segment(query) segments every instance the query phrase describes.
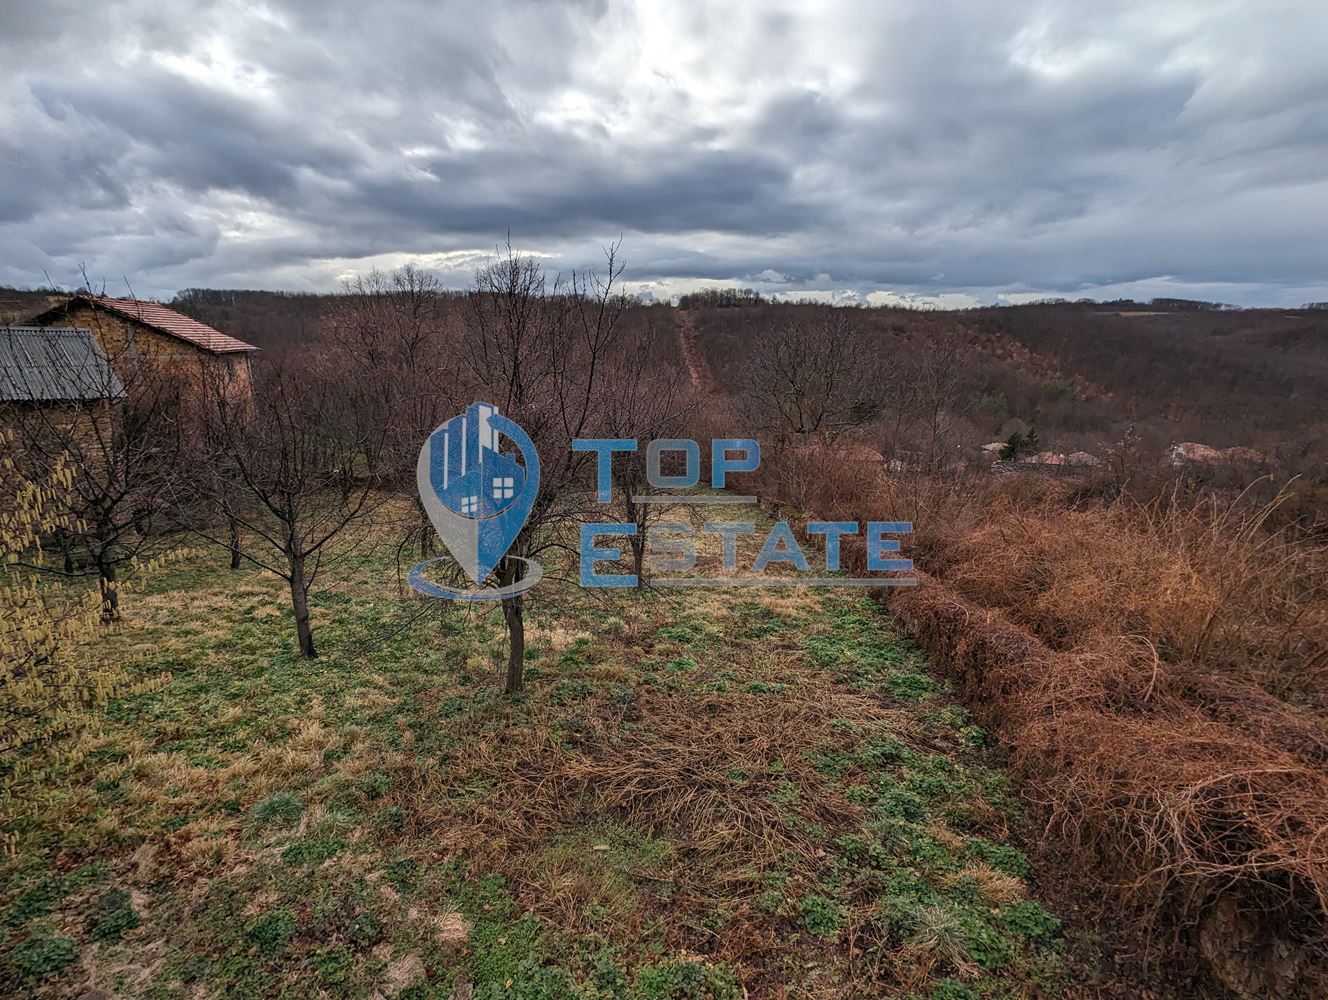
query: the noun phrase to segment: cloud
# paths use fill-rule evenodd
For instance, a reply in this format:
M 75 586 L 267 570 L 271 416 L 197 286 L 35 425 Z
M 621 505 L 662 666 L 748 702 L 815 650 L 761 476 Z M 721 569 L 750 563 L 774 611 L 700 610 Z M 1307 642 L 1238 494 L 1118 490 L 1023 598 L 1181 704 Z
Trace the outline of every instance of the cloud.
M 1236 4 L 1039 2 L 732 5 L 690 0 L 667 5 L 519 0 L 494 4 L 202 1 L 164 11 L 147 0 L 63 1 L 36 7 L 5 3 L 0 14 L 0 283 L 74 282 L 82 264 L 94 278 L 127 276 L 138 293 L 165 295 L 185 286 L 330 288 L 357 270 L 415 260 L 459 286 L 505 235 L 562 269 L 593 266 L 604 243 L 623 235 L 629 282 L 661 298 L 714 282 L 741 283 L 786 296 L 874 302 L 963 303 L 1042 295 L 1190 294 L 1239 302 L 1281 304 L 1328 298 L 1320 221 L 1328 212 L 1328 62 L 1328 9 L 1308 3 L 1273 3 L 1255 12 Z

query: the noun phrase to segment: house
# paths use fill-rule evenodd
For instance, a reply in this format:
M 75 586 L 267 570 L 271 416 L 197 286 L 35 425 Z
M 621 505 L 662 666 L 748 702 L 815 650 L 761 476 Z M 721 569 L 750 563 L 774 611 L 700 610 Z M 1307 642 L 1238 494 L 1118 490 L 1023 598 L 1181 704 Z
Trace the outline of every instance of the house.
M 223 377 L 234 392 L 248 393 L 251 380 L 251 355 L 259 349 L 252 345 L 225 334 L 156 302 L 144 300 L 81 294 L 32 318 L 29 324 L 44 327 L 77 327 L 91 330 L 111 364 L 124 378 L 127 359 L 133 358 L 135 364 L 146 358 L 163 363 L 174 374 L 184 377 Z
M 1030 456 L 1022 460 L 1023 464 L 1036 465 L 1090 468 L 1103 464 L 1100 459 L 1088 452 L 1080 451 L 1064 454 L 1047 451 Z
M 0 432 L 8 437 L 6 449 L 23 449 L 30 454 L 73 450 L 89 454 L 101 454 L 110 441 L 118 403 L 126 393 L 93 333 L 89 329 L 24 326 L 0 326 Z
M 1067 454 L 1045 451 L 1014 460 L 997 460 L 991 467 L 992 472 L 999 475 L 1015 473 L 1038 473 L 1046 475 L 1062 475 L 1066 476 L 1079 474 L 1103 464 L 1101 459 L 1085 451 L 1078 451 Z

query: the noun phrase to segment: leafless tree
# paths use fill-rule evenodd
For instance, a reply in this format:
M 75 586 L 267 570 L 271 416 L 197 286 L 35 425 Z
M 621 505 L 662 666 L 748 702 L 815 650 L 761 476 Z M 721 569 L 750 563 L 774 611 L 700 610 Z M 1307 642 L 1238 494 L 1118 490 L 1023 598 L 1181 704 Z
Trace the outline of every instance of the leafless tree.
M 786 323 L 754 345 L 743 372 L 745 410 L 755 429 L 765 432 L 779 446 L 795 445 L 815 439 L 830 444 L 846 432 L 877 417 L 884 383 L 894 365 L 871 348 L 850 310 L 828 308 L 807 319 L 802 317 Z
M 162 530 L 168 499 L 183 474 L 191 430 L 187 380 L 169 366 L 137 354 L 132 340 L 90 356 L 83 345 L 90 336 L 53 331 L 25 335 L 0 327 L 0 337 L 9 338 L 8 353 L 40 353 L 37 364 L 53 382 L 68 387 L 59 394 L 70 398 L 11 402 L 4 415 L 13 435 L 12 461 L 29 481 L 42 481 L 60 460 L 78 470 L 63 501 L 61 525 L 53 534 L 62 559 L 41 564 L 40 571 L 99 578 L 103 621 L 120 616 L 120 567 L 169 545 L 170 533 Z
M 910 360 L 900 371 L 901 392 L 906 429 L 902 437 L 912 445 L 911 451 L 915 460 L 910 464 L 929 474 L 936 474 L 955 463 L 958 444 L 957 434 L 961 415 L 967 407 L 967 401 L 961 397 L 962 372 L 957 351 L 952 345 L 938 345 L 935 349 Z
M 643 310 L 639 322 L 633 323 L 607 361 L 602 407 L 597 437 L 637 440 L 637 451 L 616 453 L 611 462 L 612 489 L 623 504 L 626 522 L 636 526 L 636 533 L 628 538 L 638 588 L 645 585 L 644 558 L 650 523 L 658 523 L 670 514 L 668 504 L 637 502 L 637 497 L 651 492 L 647 480 L 646 451 L 648 440 L 683 436 L 696 402 L 686 370 L 662 358 L 656 329 L 657 313 Z
M 365 456 L 367 470 L 387 487 L 395 489 L 413 485 L 416 457 L 422 441 L 450 415 L 470 401 L 459 396 L 455 294 L 446 292 L 434 275 L 408 264 L 388 274 L 376 270 L 347 283 L 325 317 L 330 338 L 344 360 L 357 374 L 365 404 L 371 408 L 384 431 L 379 449 Z M 418 542 L 422 554 L 428 555 L 432 529 L 417 496 L 415 525 L 402 547 Z
M 282 577 L 289 587 L 301 655 L 316 658 L 308 598 L 319 572 L 337 557 L 331 544 L 372 512 L 376 495 L 373 480 L 362 469 L 365 456 L 380 447 L 383 430 L 352 373 L 334 366 L 317 367 L 289 362 L 271 364 L 255 373 L 252 395 L 236 395 L 219 379 L 207 383 L 208 418 L 212 427 L 201 472 L 189 482 L 192 496 L 230 525 L 238 525 L 259 544 L 243 549 L 243 558 Z M 230 546 L 231 534 L 214 536 L 205 522 L 199 532 L 220 544 Z
M 571 440 L 591 435 L 599 424 L 610 371 L 609 360 L 620 339 L 620 320 L 626 305 L 617 287 L 622 270 L 616 243 L 606 248 L 606 270 L 602 275 L 588 274 L 550 280 L 537 260 L 514 251 L 509 243 L 496 262 L 478 272 L 467 302 L 464 335 L 457 349 L 464 381 L 527 432 L 540 456 L 542 474 L 529 519 L 496 569 L 498 586 L 509 586 L 523 579 L 525 562 L 547 551 L 571 548 L 564 531 L 586 506 L 588 475 L 593 454 L 572 451 Z M 509 641 L 505 688 L 511 694 L 521 689 L 524 660 L 524 596 L 505 597 L 502 608 Z

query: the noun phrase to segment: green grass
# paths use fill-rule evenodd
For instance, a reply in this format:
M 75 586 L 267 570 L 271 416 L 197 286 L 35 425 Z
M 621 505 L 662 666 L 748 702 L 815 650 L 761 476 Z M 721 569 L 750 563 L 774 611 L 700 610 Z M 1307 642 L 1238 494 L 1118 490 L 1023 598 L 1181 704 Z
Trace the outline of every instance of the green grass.
M 504 635 L 495 614 L 425 605 L 396 592 L 393 540 L 387 532 L 316 589 L 312 608 L 321 659 L 299 659 L 280 581 L 248 569 L 230 573 L 217 552 L 197 553 L 126 596 L 126 618 L 102 642 L 141 676 L 170 671 L 167 686 L 112 703 L 96 736 L 53 768 L 38 760 L 5 807 L 4 830 L 17 836 L 17 853 L 0 865 L 0 976 L 51 995 L 373 996 L 449 997 L 463 983 L 475 998 L 729 998 L 787 989 L 788 995 L 1016 996 L 1060 981 L 1059 921 L 1028 897 L 1029 861 L 1002 838 L 1020 819 L 1003 773 L 988 759 L 984 736 L 878 606 L 856 594 L 797 591 L 613 595 L 616 602 L 542 584 L 530 609 L 526 692 L 516 701 L 500 693 Z

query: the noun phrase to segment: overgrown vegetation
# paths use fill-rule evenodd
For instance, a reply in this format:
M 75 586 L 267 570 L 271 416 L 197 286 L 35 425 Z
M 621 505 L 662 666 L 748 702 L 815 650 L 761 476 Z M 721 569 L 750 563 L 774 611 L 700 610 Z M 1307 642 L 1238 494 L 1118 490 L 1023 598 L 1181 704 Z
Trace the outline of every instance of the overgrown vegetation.
M 103 706 L 115 693 L 127 690 L 142 693 L 164 682 L 165 676 L 131 675 L 122 664 L 95 651 L 90 654 L 77 650 L 97 637 L 104 608 L 101 591 L 91 587 L 63 589 L 40 574 L 47 559 L 42 540 L 72 526 L 75 516 L 70 498 L 80 471 L 65 455 L 57 458 L 43 479 L 30 479 L 7 455 L 0 460 L 0 548 L 5 554 L 4 576 L 0 580 L 0 688 L 5 693 L 0 708 L 0 804 L 12 782 L 41 775 L 52 761 L 76 761 L 81 750 L 75 736 L 92 721 L 87 713 Z M 12 832 L 0 829 L 0 845 L 9 845 Z M 0 446 L 11 447 L 13 439 L 0 430 Z
M 187 529 L 219 540 L 235 565 L 270 544 L 288 586 L 258 567 L 222 572 L 201 554 L 146 581 L 122 621 L 72 586 L 74 566 L 47 589 L 22 572 L 72 528 L 67 466 L 22 481 L 4 522 L 6 553 L 26 552 L 4 593 L 7 702 L 0 952 L 5 979 L 40 993 L 597 997 L 880 996 L 949 998 L 1226 989 L 1243 996 L 1317 995 L 1324 966 L 1328 628 L 1321 315 L 1058 303 L 956 314 L 775 304 L 736 289 L 697 295 L 678 308 L 638 306 L 612 294 L 613 280 L 560 283 L 511 250 L 467 295 L 447 293 L 419 270 L 366 277 L 337 299 L 191 291 L 178 304 L 269 346 L 253 385 L 261 397 L 171 440 L 206 444 L 207 476 L 173 462 L 168 524 L 115 521 L 143 551 L 175 545 Z M 567 446 L 572 435 L 728 437 L 749 422 L 764 444 L 762 470 L 736 485 L 791 518 L 911 520 L 922 586 L 891 595 L 889 615 L 872 602 L 796 591 L 587 594 L 559 585 L 577 521 L 594 509 L 590 459 Z M 419 442 L 486 387 L 537 439 L 550 487 L 515 552 L 549 562 L 546 583 L 499 619 L 403 597 L 403 568 L 436 550 L 420 506 L 408 500 Z M 294 544 L 287 493 L 309 510 L 354 511 L 314 548 Z M 1056 871 L 1074 905 L 1033 889 L 1044 864 Z M 318 588 L 292 583 L 297 548 L 320 575 Z M 634 496 L 643 468 L 623 462 L 615 488 Z M 862 570 L 862 542 L 843 541 L 844 569 Z M 644 540 L 625 561 L 650 575 Z M 1228 451 L 1168 444 L 1197 435 Z M 307 373 L 296 342 L 322 359 Z M 621 515 L 648 529 L 644 504 Z
M 410 511 L 394 504 L 372 537 L 311 600 L 326 619 L 322 658 L 306 661 L 290 643 L 282 580 L 257 570 L 221 571 L 201 554 L 145 584 L 125 622 L 98 644 L 139 674 L 174 671 L 169 687 L 117 700 L 85 755 L 45 778 L 46 792 L 19 784 L 6 825 L 16 838 L 0 892 L 6 976 L 60 996 L 92 989 L 137 996 L 199 990 L 238 994 L 447 996 L 464 983 L 478 996 L 675 998 L 863 991 L 884 995 L 968 989 L 978 996 L 1052 988 L 1063 979 L 1058 923 L 1029 897 L 1029 861 L 1006 841 L 1020 810 L 980 733 L 872 601 L 789 590 L 755 600 L 699 591 L 676 598 L 637 593 L 612 608 L 585 597 L 532 617 L 524 696 L 514 701 L 501 694 L 502 621 L 460 612 L 426 614 L 395 588 L 392 539 Z
M 876 511 L 885 516 L 912 504 L 918 528 L 914 551 L 933 574 L 916 590 L 892 594 L 891 604 L 936 662 L 945 663 L 971 705 L 1010 743 L 1025 786 L 1059 844 L 1101 872 L 1102 885 L 1125 894 L 1157 936 L 1171 928 L 1198 927 L 1194 945 L 1227 987 L 1257 995 L 1298 995 L 1323 965 L 1325 899 L 1322 832 L 1328 828 L 1328 725 L 1324 718 L 1328 627 L 1328 566 L 1324 552 L 1292 527 L 1272 528 L 1278 500 L 1261 508 L 1241 496 L 1195 500 L 1175 491 L 1144 506 L 1128 496 L 1105 504 L 1092 486 L 967 479 L 948 484 L 934 479 L 876 483 Z M 850 568 L 864 569 L 861 546 L 850 549 Z

